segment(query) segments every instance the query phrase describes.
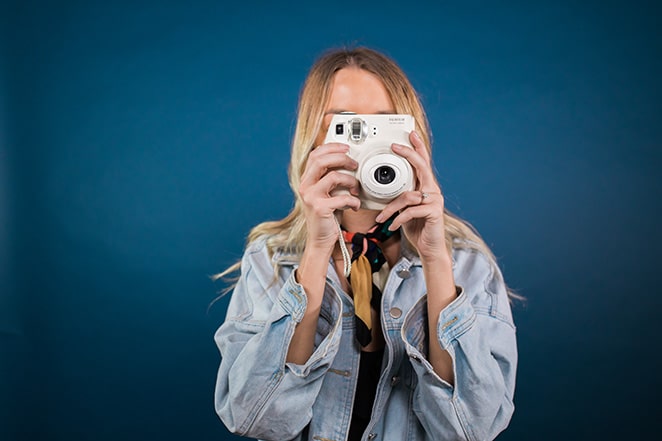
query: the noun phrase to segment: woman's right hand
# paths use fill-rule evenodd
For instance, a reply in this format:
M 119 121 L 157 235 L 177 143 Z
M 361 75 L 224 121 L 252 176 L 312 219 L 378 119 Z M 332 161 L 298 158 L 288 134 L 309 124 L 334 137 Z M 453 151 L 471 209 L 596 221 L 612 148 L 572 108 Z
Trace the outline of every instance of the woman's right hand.
M 334 220 L 334 214 L 336 210 L 352 209 L 356 211 L 360 208 L 359 189 L 359 182 L 354 176 L 338 171 L 342 169 L 353 171 L 357 169 L 358 163 L 347 155 L 349 148 L 346 144 L 334 143 L 328 143 L 315 148 L 309 155 L 300 183 L 299 192 L 303 205 L 307 228 L 307 235 L 306 248 L 311 248 L 322 253 L 329 259 L 338 238 L 338 227 Z M 337 188 L 344 188 L 350 192 L 333 192 Z
M 358 165 L 348 154 L 349 148 L 346 144 L 331 143 L 318 146 L 310 153 L 303 173 L 298 191 L 302 201 L 307 230 L 306 245 L 295 273 L 296 280 L 303 288 L 307 298 L 305 313 L 295 330 L 291 340 L 286 361 L 303 365 L 313 352 L 318 319 L 323 296 L 329 262 L 339 234 L 338 227 L 334 218 L 336 210 L 352 209 L 356 210 L 360 209 L 359 186 L 356 177 L 338 170 L 344 169 L 352 171 L 358 169 Z M 338 188 L 346 188 L 349 192 L 333 192 Z

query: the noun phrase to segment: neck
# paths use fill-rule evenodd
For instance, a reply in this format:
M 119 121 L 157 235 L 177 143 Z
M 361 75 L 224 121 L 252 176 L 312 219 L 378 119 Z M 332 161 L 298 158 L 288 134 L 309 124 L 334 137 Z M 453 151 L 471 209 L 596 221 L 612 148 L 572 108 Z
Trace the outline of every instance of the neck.
M 379 212 L 378 210 L 359 209 L 356 213 L 352 210 L 343 210 L 340 220 L 341 225 L 349 232 L 366 232 L 376 224 L 375 219 Z
M 341 224 L 347 231 L 354 232 L 366 232 L 376 224 L 375 219 L 380 210 L 371 210 L 361 209 L 356 212 L 352 210 L 344 210 L 339 220 Z M 400 255 L 400 244 L 399 235 L 394 235 L 380 245 L 390 267 L 394 266 L 398 260 Z M 342 261 L 342 255 L 337 245 L 333 255 L 336 260 Z

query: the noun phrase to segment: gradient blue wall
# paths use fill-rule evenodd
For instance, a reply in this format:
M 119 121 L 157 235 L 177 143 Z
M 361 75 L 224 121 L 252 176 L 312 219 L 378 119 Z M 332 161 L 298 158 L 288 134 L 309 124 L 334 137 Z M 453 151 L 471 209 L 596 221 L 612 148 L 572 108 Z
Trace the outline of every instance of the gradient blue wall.
M 3 52 L 0 74 L 0 290 L 0 440 L 232 439 L 213 412 L 212 394 L 219 357 L 211 336 L 224 317 L 227 297 L 206 311 L 220 287 L 207 278 L 239 258 L 250 226 L 286 215 L 292 202 L 285 174 L 298 92 L 310 64 L 323 49 L 344 44 L 365 44 L 385 51 L 400 63 L 422 95 L 434 133 L 434 159 L 450 208 L 473 223 L 495 250 L 509 284 L 529 299 L 514 309 L 521 355 L 515 417 L 501 440 L 640 439 L 656 428 L 660 409 L 659 278 L 662 67 L 658 7 L 652 2 L 371 2 L 326 4 L 263 2 L 14 2 L 2 11 Z

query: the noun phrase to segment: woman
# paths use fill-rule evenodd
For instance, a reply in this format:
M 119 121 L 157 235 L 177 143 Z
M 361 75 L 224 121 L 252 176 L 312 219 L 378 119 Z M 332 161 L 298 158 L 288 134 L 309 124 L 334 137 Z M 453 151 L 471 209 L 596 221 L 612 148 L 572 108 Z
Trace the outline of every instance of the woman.
M 222 357 L 216 388 L 216 410 L 228 429 L 241 435 L 268 440 L 493 440 L 508 424 L 512 414 L 517 350 L 508 292 L 492 253 L 470 226 L 449 213 L 431 165 L 430 138 L 424 110 L 409 80 L 391 59 L 369 48 L 329 51 L 314 63 L 301 92 L 289 174 L 296 201 L 292 212 L 281 221 L 263 223 L 252 230 L 242 262 L 224 273 L 241 268 L 224 323 L 215 336 Z M 409 136 L 412 148 L 393 144 L 392 151 L 409 161 L 416 175 L 416 189 L 403 192 L 381 211 L 362 208 L 357 179 L 350 173 L 358 167 L 345 144 L 323 142 L 333 115 L 343 112 L 362 114 L 409 114 L 415 118 L 416 128 Z M 359 308 L 360 278 L 367 273 L 373 299 Z M 361 272 L 357 267 L 367 252 L 380 256 L 381 266 Z M 345 277 L 347 257 L 343 258 L 344 241 L 351 243 L 353 254 L 349 280 Z

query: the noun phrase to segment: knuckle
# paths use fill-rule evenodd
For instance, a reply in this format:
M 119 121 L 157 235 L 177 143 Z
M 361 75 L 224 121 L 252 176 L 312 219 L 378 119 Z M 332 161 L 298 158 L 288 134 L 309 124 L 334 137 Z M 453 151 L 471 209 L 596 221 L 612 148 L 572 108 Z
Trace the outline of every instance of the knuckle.
M 314 202 L 311 197 L 311 196 L 310 192 L 306 189 L 302 187 L 300 187 L 298 191 L 299 196 L 304 205 L 313 205 L 312 203 Z
M 319 167 L 319 157 L 317 156 L 313 156 L 311 155 L 308 160 L 307 169 L 315 168 Z
M 307 193 L 302 193 L 300 196 L 303 203 L 303 204 L 308 206 L 311 205 L 310 200 L 310 199 Z
M 327 172 L 328 179 L 333 183 L 338 183 L 342 181 L 342 175 L 338 171 L 334 170 Z
M 311 209 L 312 214 L 316 217 L 321 217 L 324 215 L 325 209 L 322 205 L 323 204 L 316 203 L 318 204 L 312 204 L 312 211 Z
M 347 206 L 354 207 L 358 206 L 360 203 L 359 201 L 357 205 L 357 198 L 354 197 L 350 195 L 345 195 L 343 199 L 343 203 Z

